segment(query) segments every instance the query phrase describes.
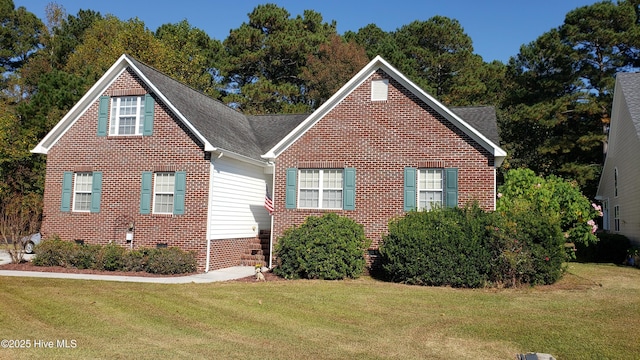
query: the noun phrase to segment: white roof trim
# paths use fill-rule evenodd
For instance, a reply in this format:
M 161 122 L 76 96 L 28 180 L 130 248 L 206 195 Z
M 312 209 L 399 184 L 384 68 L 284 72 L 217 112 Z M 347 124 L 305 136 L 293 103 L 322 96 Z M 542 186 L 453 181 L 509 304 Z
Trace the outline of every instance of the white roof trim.
M 507 154 L 505 151 L 467 123 L 445 106 L 420 88 L 387 62 L 381 56 L 377 56 L 350 80 L 321 106 L 277 144 L 265 154 L 261 157 L 268 159 L 274 159 L 282 153 L 312 127 L 322 118 L 342 101 L 350 93 L 358 87 L 376 71 L 380 68 L 424 102 L 433 108 L 444 117 L 451 122 L 478 143 L 495 157 L 494 165 L 499 168 Z
M 204 151 L 213 151 L 218 150 L 204 138 L 195 128 L 155 86 L 130 60 L 124 53 L 71 109 L 37 145 L 31 152 L 36 153 L 47 154 L 50 149 L 83 114 L 96 100 L 118 77 L 129 66 L 151 90 L 157 96 L 162 100 L 199 140 L 203 141 L 204 147 Z

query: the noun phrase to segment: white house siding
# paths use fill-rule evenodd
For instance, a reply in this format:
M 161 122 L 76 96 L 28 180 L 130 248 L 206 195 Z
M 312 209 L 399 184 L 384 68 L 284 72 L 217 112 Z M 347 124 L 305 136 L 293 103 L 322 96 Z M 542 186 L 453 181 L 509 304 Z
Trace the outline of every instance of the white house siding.
M 264 202 L 266 190 L 266 179 L 271 175 L 265 175 L 262 167 L 252 165 L 224 156 L 220 158 L 212 160 L 211 171 L 211 188 L 209 212 L 209 239 L 222 239 L 245 238 L 256 236 L 260 230 L 270 230 L 270 217 L 264 206 Z
M 609 146 L 598 193 L 598 197 L 603 201 L 608 201 L 609 214 L 608 219 L 610 232 L 614 232 L 614 206 L 620 206 L 620 233 L 626 236 L 634 242 L 640 245 L 640 180 L 640 162 L 637 157 L 640 152 L 640 142 L 636 129 L 632 123 L 628 109 L 623 97 L 619 96 L 615 99 L 609 138 Z M 614 195 L 614 170 L 618 168 L 618 196 Z

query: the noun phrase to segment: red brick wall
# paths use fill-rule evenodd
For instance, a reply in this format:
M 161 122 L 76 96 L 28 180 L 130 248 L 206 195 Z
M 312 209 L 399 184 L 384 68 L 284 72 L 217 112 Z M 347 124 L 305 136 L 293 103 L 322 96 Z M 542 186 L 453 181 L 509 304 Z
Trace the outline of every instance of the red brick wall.
M 366 234 L 373 242 L 372 248 L 377 248 L 382 237 L 387 231 L 387 224 L 390 219 L 403 214 L 403 179 L 405 166 L 418 167 L 428 161 L 435 161 L 447 168 L 458 168 L 458 201 L 460 205 L 477 200 L 484 209 L 494 209 L 494 178 L 493 157 L 483 148 L 426 105 L 422 103 L 394 80 L 390 79 L 388 101 L 370 101 L 370 79 L 389 78 L 384 72 L 379 71 L 353 92 L 276 159 L 274 238 L 280 236 L 286 228 L 300 224 L 309 215 L 322 215 L 324 211 L 295 209 L 285 209 L 285 181 L 287 168 L 297 168 L 313 162 L 332 161 L 356 168 L 356 210 L 336 212 L 348 216 L 364 226 Z
M 206 238 L 210 163 L 201 146 L 192 139 L 187 131 L 156 98 L 153 131 L 153 136 L 97 137 L 98 100 L 83 114 L 48 152 L 47 161 L 42 231 L 45 236 L 56 234 L 65 240 L 83 240 L 87 243 L 96 244 L 114 243 L 129 246 L 125 239 L 127 223 L 133 221 L 135 225 L 133 247 L 155 247 L 159 243 L 166 243 L 169 247 L 176 246 L 196 252 L 200 271 L 204 270 L 206 255 Z M 185 215 L 140 215 L 141 176 L 143 171 L 186 171 Z M 62 178 L 65 171 L 103 171 L 101 207 L 99 213 L 60 212 Z M 110 95 L 143 94 L 147 92 L 133 72 L 125 71 L 103 94 Z M 221 268 L 225 261 L 218 263 L 214 253 L 212 260 L 212 268 Z

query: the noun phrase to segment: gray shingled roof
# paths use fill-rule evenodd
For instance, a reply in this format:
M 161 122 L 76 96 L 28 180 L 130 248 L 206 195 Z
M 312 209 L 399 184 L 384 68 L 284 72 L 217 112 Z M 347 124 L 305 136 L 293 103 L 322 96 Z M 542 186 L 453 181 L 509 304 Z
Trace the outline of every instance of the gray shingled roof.
M 245 115 L 217 100 L 212 98 L 177 81 L 155 69 L 128 56 L 128 58 L 193 126 L 211 145 L 223 151 L 229 151 L 261 161 L 261 155 L 267 152 L 307 118 L 310 114 L 284 115 Z M 495 108 L 487 106 L 474 107 L 453 107 L 451 110 L 493 142 L 499 145 L 499 138 L 497 129 Z
M 258 140 L 262 150 L 263 150 L 263 154 L 268 152 L 273 147 L 309 116 L 309 114 L 302 114 L 288 115 L 251 115 L 247 117 L 256 134 L 258 134 Z
M 636 133 L 640 138 L 640 73 L 618 73 L 616 76 L 618 82 L 621 88 L 632 121 L 636 129 Z
M 258 160 L 269 149 L 264 147 L 278 142 L 307 116 L 293 115 L 266 116 L 260 122 L 254 117 L 248 117 L 236 110 L 229 107 L 223 103 L 189 87 L 173 79 L 157 70 L 129 57 L 131 61 L 171 103 L 197 130 L 213 146 L 223 151 L 229 151 Z M 267 122 L 271 126 L 266 126 Z
M 495 108 L 491 106 L 467 106 L 465 107 L 452 107 L 450 108 L 453 112 L 495 144 L 499 146 L 500 142 L 500 139 L 498 131 Z

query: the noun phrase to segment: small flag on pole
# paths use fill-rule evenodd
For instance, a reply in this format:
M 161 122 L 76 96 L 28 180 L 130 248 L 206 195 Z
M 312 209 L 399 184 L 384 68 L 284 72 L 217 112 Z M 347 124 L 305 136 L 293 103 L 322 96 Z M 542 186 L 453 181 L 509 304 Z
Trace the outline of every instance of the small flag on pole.
M 264 207 L 268 211 L 270 215 L 272 215 L 274 211 L 273 201 L 269 192 L 268 186 L 266 186 L 266 191 Z

